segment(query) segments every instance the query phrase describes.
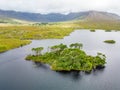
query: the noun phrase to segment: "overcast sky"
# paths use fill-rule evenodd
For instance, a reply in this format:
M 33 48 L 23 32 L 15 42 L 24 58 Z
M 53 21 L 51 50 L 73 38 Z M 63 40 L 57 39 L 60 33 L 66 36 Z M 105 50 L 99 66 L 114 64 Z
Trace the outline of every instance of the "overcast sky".
M 0 9 L 8 10 L 12 10 L 21 11 L 27 12 L 44 13 L 54 13 L 52 12 L 60 13 L 77 12 L 82 11 L 95 10 L 104 11 L 116 13 L 120 15 L 120 0 L 0 0 Z

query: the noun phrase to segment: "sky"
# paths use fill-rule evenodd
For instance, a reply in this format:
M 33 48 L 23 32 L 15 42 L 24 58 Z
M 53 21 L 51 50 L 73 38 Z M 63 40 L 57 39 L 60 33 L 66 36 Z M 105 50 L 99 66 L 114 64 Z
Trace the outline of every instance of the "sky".
M 90 10 L 105 11 L 115 13 L 120 15 L 120 0 L 0 0 L 0 9 L 7 10 L 12 10 L 26 12 L 43 13 L 41 14 L 46 13 L 44 14 L 49 13 L 66 13 L 75 12 L 86 11 Z

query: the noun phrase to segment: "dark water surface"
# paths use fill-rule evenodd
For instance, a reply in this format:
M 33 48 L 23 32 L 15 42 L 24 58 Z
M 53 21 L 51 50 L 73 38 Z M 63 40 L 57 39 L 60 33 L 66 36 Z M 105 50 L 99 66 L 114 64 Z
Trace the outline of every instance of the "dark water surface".
M 68 36 L 64 37 L 64 39 L 55 39 L 37 40 L 33 40 L 31 44 L 26 46 L 8 51 L 0 54 L 0 90 L 120 90 L 120 32 L 113 32 L 115 31 L 110 32 L 106 32 L 102 30 L 99 30 L 95 32 L 91 32 L 87 30 L 76 30 L 76 31 L 72 33 Z M 106 68 L 99 70 L 94 71 L 90 74 L 86 74 L 82 72 L 61 73 L 60 72 L 50 71 L 49 66 L 40 64 L 36 64 L 30 61 L 26 61 L 24 58 L 29 54 L 32 53 L 30 49 L 34 47 L 43 46 L 46 50 L 43 52 L 47 51 L 47 47 L 50 46 L 62 43 L 69 45 L 70 43 L 74 43 L 75 42 L 79 42 L 83 43 L 84 47 L 83 48 L 88 54 L 92 55 L 96 55 L 97 52 L 101 52 L 107 55 L 107 61 Z M 116 44 L 109 44 L 103 43 L 103 41 L 109 39 L 114 39 L 116 42 Z

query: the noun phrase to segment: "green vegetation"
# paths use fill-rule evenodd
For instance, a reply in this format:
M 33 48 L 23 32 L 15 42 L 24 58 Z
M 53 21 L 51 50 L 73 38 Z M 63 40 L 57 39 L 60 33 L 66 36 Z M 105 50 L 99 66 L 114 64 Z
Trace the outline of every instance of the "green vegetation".
M 103 42 L 113 44 L 117 42 L 113 40 L 106 40 Z
M 49 49 L 51 49 L 50 51 L 43 54 L 39 53 L 38 52 L 42 50 L 43 49 L 42 47 L 38 48 L 34 48 L 31 50 L 35 50 L 37 53 L 34 54 L 36 55 L 28 55 L 26 58 L 26 60 L 31 60 L 35 62 L 49 64 L 51 69 L 57 71 L 69 71 L 73 70 L 82 71 L 90 72 L 92 69 L 96 69 L 98 67 L 104 67 L 104 66 L 106 62 L 105 59 L 106 61 L 106 56 L 104 54 L 100 53 L 97 54 L 97 56 L 92 56 L 88 55 L 82 50 L 81 49 L 83 45 L 80 43 L 74 43 L 76 44 L 71 44 L 68 48 L 67 45 L 62 44 L 53 46 Z
M 62 25 L 58 26 L 60 25 L 44 25 L 36 26 L 32 26 L 28 25 L 30 26 L 14 26 L 0 27 L 0 36 L 1 40 L 3 38 L 7 38 L 5 39 L 9 38 L 13 39 L 12 38 L 24 40 L 22 39 L 41 39 L 56 38 L 63 38 L 63 37 L 68 35 L 75 29 L 72 27 L 63 27 Z
M 12 39 L 0 39 L 0 52 L 2 52 L 15 48 L 25 45 L 30 43 L 30 41 L 26 40 Z
M 89 30 L 92 32 L 95 32 L 95 30 L 93 29 Z
M 63 38 L 65 36 L 69 35 L 69 33 L 71 33 L 74 29 L 72 28 L 64 27 L 56 25 L 52 24 L 54 25 L 48 25 L 32 26 L 28 25 L 30 26 L 1 26 L 0 29 L 0 52 L 7 51 L 7 50 L 15 48 L 22 45 L 28 44 L 31 42 L 27 40 L 36 39 L 41 39 L 56 38 Z
M 43 50 L 43 47 L 40 47 L 36 48 L 32 48 L 32 52 L 33 50 L 36 54 L 36 56 L 41 55 L 41 51 Z

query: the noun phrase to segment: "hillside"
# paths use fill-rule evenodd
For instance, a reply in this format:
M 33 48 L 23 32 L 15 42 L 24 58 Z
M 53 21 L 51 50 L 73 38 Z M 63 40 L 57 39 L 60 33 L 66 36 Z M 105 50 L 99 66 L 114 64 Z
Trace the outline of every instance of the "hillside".
M 18 23 L 18 22 L 11 18 L 6 17 L 2 16 L 0 16 L 0 23 L 4 23 L 5 24 L 9 23 L 13 24 Z
M 103 12 L 93 11 L 89 11 L 87 15 L 84 19 L 84 20 L 89 21 L 98 22 L 102 22 L 107 21 L 105 22 L 109 21 L 107 22 L 113 21 L 117 21 L 115 22 L 120 21 L 120 16 L 117 15 L 112 13 Z
M 25 24 L 23 25 L 33 23 L 33 22 L 26 21 L 17 19 L 16 18 L 12 18 L 4 16 L 1 16 L 0 14 L 0 26 L 3 25 L 1 26 L 10 25 L 19 25 L 23 24 L 21 25 Z

